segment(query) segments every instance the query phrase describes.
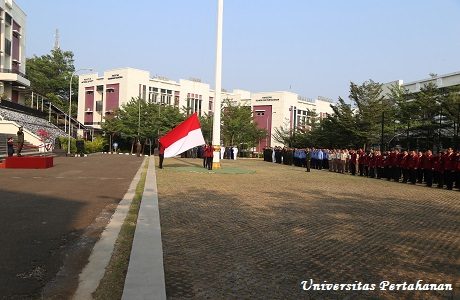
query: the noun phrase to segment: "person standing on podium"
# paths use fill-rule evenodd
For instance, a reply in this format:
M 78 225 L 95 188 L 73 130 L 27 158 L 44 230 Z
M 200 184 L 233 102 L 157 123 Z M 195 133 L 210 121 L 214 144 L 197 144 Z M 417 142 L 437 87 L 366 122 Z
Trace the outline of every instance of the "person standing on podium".
M 20 126 L 18 131 L 17 134 L 17 141 L 18 145 L 17 154 L 18 157 L 22 156 L 21 153 L 24 143 L 24 135 L 23 128 L 24 127 Z

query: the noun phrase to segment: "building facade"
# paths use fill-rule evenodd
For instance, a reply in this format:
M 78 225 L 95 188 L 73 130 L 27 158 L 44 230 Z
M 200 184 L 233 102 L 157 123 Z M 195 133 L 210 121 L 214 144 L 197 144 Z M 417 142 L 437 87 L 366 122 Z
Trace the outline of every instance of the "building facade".
M 25 49 L 26 41 L 26 15 L 13 0 L 0 0 L 0 89 L 0 95 L 2 99 L 8 99 L 16 103 L 24 103 L 23 95 L 26 88 L 30 86 L 30 81 L 26 79 L 25 73 L 26 63 Z
M 251 106 L 253 113 L 253 117 L 258 127 L 267 131 L 266 139 L 262 139 L 256 147 L 256 151 L 260 152 L 263 148 L 267 147 L 284 146 L 273 139 L 274 129 L 282 127 L 292 132 L 299 131 L 309 131 L 311 122 L 316 122 L 333 113 L 331 105 L 333 101 L 324 97 L 320 97 L 313 99 L 301 96 L 295 93 L 284 91 L 277 91 L 275 92 L 260 92 L 251 94 L 250 97 L 241 99 L 239 104 Z
M 209 84 L 196 79 L 175 81 L 162 77 L 151 78 L 149 72 L 131 68 L 121 68 L 105 71 L 101 77 L 96 73 L 79 75 L 79 84 L 78 120 L 85 125 L 100 129 L 105 117 L 109 116 L 118 108 L 132 99 L 139 97 L 146 102 L 174 106 L 189 114 L 197 112 L 201 117 L 205 114 L 212 114 L 214 110 L 214 99 L 215 91 L 211 89 Z M 259 127 L 268 131 L 267 137 L 256 147 L 259 152 L 263 147 L 281 145 L 272 139 L 273 129 L 279 127 L 288 128 L 292 130 L 307 129 L 310 116 L 308 111 L 315 111 L 319 120 L 328 114 L 332 114 L 331 100 L 321 97 L 317 99 L 310 99 L 302 97 L 295 93 L 283 91 L 275 92 L 252 93 L 245 90 L 236 89 L 231 92 L 222 91 L 221 99 L 227 100 L 236 105 L 250 106 L 253 111 L 254 120 Z
M 410 82 L 406 83 L 402 80 L 398 80 L 386 83 L 382 85 L 382 91 L 383 95 L 387 95 L 390 91 L 390 88 L 395 85 L 399 86 L 405 89 L 410 94 L 419 92 L 421 88 L 430 83 L 436 84 L 437 88 L 444 88 L 451 87 L 460 86 L 460 72 L 453 72 L 455 73 L 450 73 L 442 75 L 435 75 L 429 78 L 424 79 Z

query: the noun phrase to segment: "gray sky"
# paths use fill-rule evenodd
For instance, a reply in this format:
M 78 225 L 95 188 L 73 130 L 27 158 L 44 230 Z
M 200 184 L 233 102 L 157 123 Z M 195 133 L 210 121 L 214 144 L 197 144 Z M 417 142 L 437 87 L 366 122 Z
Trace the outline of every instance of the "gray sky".
M 228 90 L 239 88 L 256 92 L 261 91 L 290 90 L 307 97 L 326 96 L 335 100 L 339 97 L 348 98 L 349 81 L 361 83 L 369 78 L 382 83 L 398 79 L 407 82 L 429 77 L 429 73 L 443 74 L 460 71 L 460 0 L 388 0 L 382 1 L 360 0 L 328 0 L 324 1 L 292 0 L 224 0 L 223 80 L 221 85 Z M 47 54 L 53 48 L 55 28 L 60 30 L 61 49 L 74 51 L 76 68 L 91 67 L 100 72 L 111 68 L 132 67 L 147 70 L 153 75 L 162 75 L 174 80 L 195 77 L 214 85 L 217 0 L 81 0 L 77 1 L 59 0 L 15 0 L 28 16 L 26 56 Z

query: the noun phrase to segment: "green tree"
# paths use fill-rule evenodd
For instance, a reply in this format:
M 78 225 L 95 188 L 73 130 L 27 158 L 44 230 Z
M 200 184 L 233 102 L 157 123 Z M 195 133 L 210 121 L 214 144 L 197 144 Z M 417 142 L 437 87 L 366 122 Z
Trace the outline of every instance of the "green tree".
M 139 98 L 132 98 L 128 103 L 124 104 L 110 116 L 106 117 L 105 121 L 102 125 L 102 129 L 113 136 L 118 135 L 122 138 L 131 141 L 131 149 L 138 138 L 144 145 L 148 140 L 152 141 L 155 140 L 160 136 L 166 133 L 183 121 L 185 117 L 178 109 L 171 106 L 165 106 L 158 104 L 148 103 Z
M 313 140 L 315 141 L 317 146 L 323 147 L 334 148 L 357 147 L 361 147 L 367 142 L 366 133 L 360 130 L 359 125 L 360 121 L 360 117 L 353 109 L 351 104 L 346 103 L 340 96 L 337 104 L 332 107 L 334 113 L 323 120 L 317 130 L 312 131 Z
M 414 95 L 414 108 L 411 112 L 416 119 L 412 127 L 417 139 L 417 141 L 422 140 L 422 148 L 433 148 L 436 139 L 440 142 L 435 131 L 440 128 L 436 119 L 442 118 L 441 95 L 435 83 L 430 82 L 422 87 L 419 92 Z M 418 142 L 416 146 L 420 146 Z
M 442 102 L 441 104 L 448 124 L 451 124 L 453 140 L 452 145 L 458 149 L 460 149 L 460 87 L 455 87 L 448 89 L 446 96 L 442 98 Z
M 390 87 L 386 97 L 390 99 L 394 104 L 393 134 L 388 141 L 396 143 L 399 137 L 405 137 L 405 147 L 408 148 L 410 147 L 410 139 L 411 123 L 415 122 L 414 116 L 414 112 L 417 110 L 417 106 L 406 89 L 398 84 L 395 84 Z M 388 146 L 392 146 L 389 142 Z
M 54 49 L 48 54 L 40 56 L 34 56 L 26 59 L 27 76 L 31 83 L 32 90 L 40 94 L 45 96 L 57 106 L 66 111 L 68 110 L 69 90 L 69 85 L 71 74 L 75 71 L 74 62 L 74 54 L 70 51 L 63 51 L 59 49 Z M 74 84 L 72 89 L 73 99 L 72 111 L 77 112 L 78 84 Z M 73 82 L 77 83 L 79 81 L 74 77 Z
M 382 114 L 389 110 L 389 103 L 384 99 L 384 95 L 382 93 L 382 84 L 369 80 L 360 85 L 350 82 L 350 93 L 349 97 L 356 110 L 357 125 L 360 129 L 360 135 L 362 138 L 365 145 L 378 144 L 381 138 L 381 132 Z
M 200 122 L 203 135 L 204 139 L 207 141 L 211 141 L 212 139 L 212 134 L 213 128 L 212 130 L 213 124 L 213 118 L 212 114 L 204 114 L 204 115 L 199 117 Z
M 290 147 L 294 144 L 294 138 L 292 134 L 292 130 L 286 127 L 280 126 L 281 127 L 276 127 L 274 128 L 274 132 L 272 135 L 273 139 L 277 142 Z
M 225 101 L 225 105 L 222 111 L 222 126 L 221 132 L 223 141 L 225 145 L 239 145 L 243 144 L 246 148 L 254 147 L 261 139 L 266 137 L 267 132 L 263 129 L 259 129 L 253 119 L 251 107 L 232 104 L 230 101 Z
M 460 100 L 460 96 L 456 87 L 450 88 L 439 88 L 433 81 L 421 86 L 420 90 L 414 93 L 410 93 L 402 87 L 396 85 L 390 88 L 390 92 L 388 98 L 393 99 L 395 104 L 395 118 L 398 124 L 394 126 L 394 131 L 395 135 L 403 136 L 405 141 L 405 148 L 433 149 L 443 145 L 445 146 L 449 145 L 454 146 L 458 143 L 458 127 Z

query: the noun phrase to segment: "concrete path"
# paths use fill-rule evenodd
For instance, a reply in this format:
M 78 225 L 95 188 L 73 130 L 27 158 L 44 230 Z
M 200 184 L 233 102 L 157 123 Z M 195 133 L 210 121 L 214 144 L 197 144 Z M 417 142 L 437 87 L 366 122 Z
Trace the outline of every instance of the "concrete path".
M 128 212 L 135 194 L 136 188 L 140 180 L 144 164 L 141 165 L 129 187 L 128 191 L 120 202 L 117 208 L 105 230 L 103 232 L 100 239 L 94 247 L 89 259 L 89 263 L 85 267 L 79 277 L 79 283 L 78 288 L 72 299 L 91 299 L 91 295 L 97 288 L 105 273 L 106 268 L 111 258 L 115 243 Z
M 133 243 L 128 271 L 126 278 L 122 299 L 130 300 L 135 299 L 166 299 L 165 280 L 164 275 L 163 256 L 160 221 L 159 209 L 154 157 L 150 156 L 144 191 L 139 212 L 137 224 Z

